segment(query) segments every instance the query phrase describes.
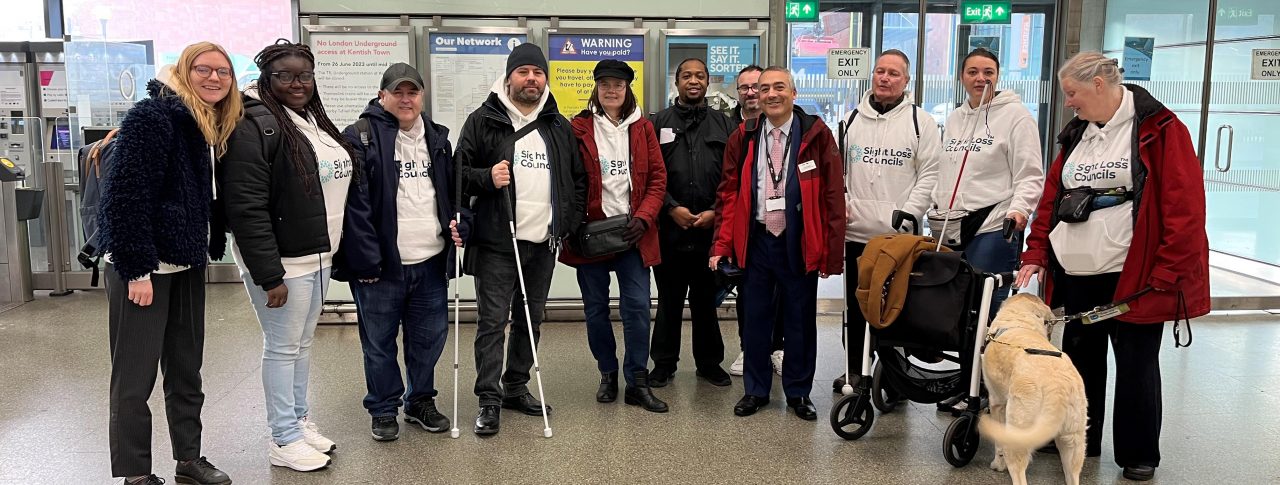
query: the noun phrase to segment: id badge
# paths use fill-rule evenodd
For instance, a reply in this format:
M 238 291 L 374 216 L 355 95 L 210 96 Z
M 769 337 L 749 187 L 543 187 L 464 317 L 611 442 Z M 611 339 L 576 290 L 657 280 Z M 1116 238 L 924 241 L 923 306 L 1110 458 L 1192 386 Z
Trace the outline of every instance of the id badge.
M 782 197 L 774 197 L 766 200 L 765 207 L 766 211 L 779 211 L 785 209 L 785 199 Z
M 1091 324 L 1111 319 L 1128 312 L 1130 307 L 1126 304 L 1120 304 L 1118 305 L 1094 310 L 1085 314 L 1082 318 L 1083 324 Z

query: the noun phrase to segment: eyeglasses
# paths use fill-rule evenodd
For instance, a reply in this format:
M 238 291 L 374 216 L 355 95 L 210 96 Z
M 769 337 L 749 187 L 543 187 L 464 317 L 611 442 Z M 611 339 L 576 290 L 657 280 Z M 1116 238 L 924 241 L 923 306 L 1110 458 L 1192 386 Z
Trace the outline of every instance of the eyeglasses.
M 598 85 L 601 91 L 618 91 L 625 90 L 628 86 L 628 84 L 624 82 L 610 82 L 607 81 L 603 82 L 599 82 Z
M 755 85 L 741 85 L 737 87 L 737 91 L 741 93 L 748 93 L 752 91 L 758 92 L 759 88 Z
M 205 65 L 195 65 L 192 69 L 197 75 L 203 78 L 211 77 L 212 74 L 216 72 L 220 78 L 230 78 L 231 74 L 231 68 L 215 68 Z
M 310 84 L 314 82 L 314 72 L 306 71 L 296 74 L 286 71 L 269 72 L 269 74 L 284 84 L 291 84 L 296 80 L 303 84 Z

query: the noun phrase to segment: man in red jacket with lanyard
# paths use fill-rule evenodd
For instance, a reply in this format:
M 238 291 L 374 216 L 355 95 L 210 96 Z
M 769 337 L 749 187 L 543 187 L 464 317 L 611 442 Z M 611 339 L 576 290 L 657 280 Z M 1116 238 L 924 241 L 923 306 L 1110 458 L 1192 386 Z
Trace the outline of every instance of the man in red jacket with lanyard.
M 779 294 L 785 322 L 784 353 L 782 380 L 788 406 L 803 420 L 816 420 L 817 416 L 810 395 L 816 362 L 816 303 L 818 278 L 841 273 L 845 224 L 844 191 L 841 158 L 831 131 L 819 117 L 806 114 L 794 105 L 797 94 L 792 76 L 784 67 L 770 67 L 762 73 L 757 84 L 764 116 L 744 123 L 732 134 L 727 144 L 717 205 L 717 230 L 708 265 L 714 270 L 726 258 L 743 268 L 743 286 L 748 294 Z M 775 311 L 773 299 L 762 298 L 745 301 L 746 320 L 743 335 L 745 395 L 733 409 L 737 416 L 750 416 L 768 403 L 772 377 L 769 359 Z

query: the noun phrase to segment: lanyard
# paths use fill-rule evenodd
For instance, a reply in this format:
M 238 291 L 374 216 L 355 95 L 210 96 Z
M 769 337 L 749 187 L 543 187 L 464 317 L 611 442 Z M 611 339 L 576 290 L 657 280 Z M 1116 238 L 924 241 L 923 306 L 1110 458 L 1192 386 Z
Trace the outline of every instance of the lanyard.
M 772 184 L 772 188 L 777 191 L 785 173 L 785 162 L 789 155 L 790 147 L 792 138 L 789 134 L 783 133 L 783 137 L 786 138 L 783 153 L 783 159 L 784 169 L 780 172 L 775 169 L 769 148 L 769 140 L 766 132 L 766 158 L 770 180 Z

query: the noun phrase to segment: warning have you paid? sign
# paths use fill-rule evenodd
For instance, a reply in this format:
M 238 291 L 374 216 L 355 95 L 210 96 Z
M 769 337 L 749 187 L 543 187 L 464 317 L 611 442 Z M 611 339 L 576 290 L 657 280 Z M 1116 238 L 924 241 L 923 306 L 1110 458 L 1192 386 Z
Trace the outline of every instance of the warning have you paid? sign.
M 872 67 L 870 63 L 870 48 L 833 48 L 828 50 L 828 61 L 827 74 L 829 79 L 869 79 Z

